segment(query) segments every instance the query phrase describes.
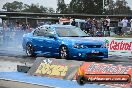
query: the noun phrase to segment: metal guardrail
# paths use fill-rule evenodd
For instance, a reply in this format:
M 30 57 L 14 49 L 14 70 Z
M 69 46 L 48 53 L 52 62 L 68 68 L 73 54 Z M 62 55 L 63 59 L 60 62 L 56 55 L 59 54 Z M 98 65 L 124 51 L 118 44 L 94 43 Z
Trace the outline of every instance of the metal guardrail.
M 27 16 L 31 17 L 34 16 L 47 17 L 68 17 L 81 18 L 94 17 L 100 17 L 98 18 L 103 17 L 109 16 L 111 18 L 122 18 L 126 17 L 131 18 L 132 16 L 132 15 L 127 15 L 129 14 L 123 15 L 124 14 L 114 15 L 103 15 L 89 14 L 81 14 L 77 13 L 71 14 L 67 14 L 53 13 L 38 13 L 24 12 L 12 12 L 0 11 L 0 15 L 7 15 L 11 17 L 14 16 L 18 16 L 16 17 L 21 16 L 26 16 L 27 18 Z

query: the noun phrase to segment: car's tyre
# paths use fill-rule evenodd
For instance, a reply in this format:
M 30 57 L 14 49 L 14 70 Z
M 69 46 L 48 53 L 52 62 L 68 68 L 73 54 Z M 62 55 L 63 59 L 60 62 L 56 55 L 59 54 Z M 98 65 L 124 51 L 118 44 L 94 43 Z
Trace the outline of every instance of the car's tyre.
M 104 58 L 98 58 L 95 60 L 100 61 L 104 60 L 102 59 Z
M 84 85 L 86 82 L 86 78 L 85 77 L 81 75 L 82 76 L 77 76 L 77 80 L 76 78 L 78 84 L 80 85 Z
M 68 48 L 64 45 L 62 45 L 59 49 L 59 57 L 62 59 L 68 59 L 69 57 L 69 53 Z
M 28 43 L 26 46 L 26 52 L 27 56 L 34 57 L 38 54 L 36 54 L 34 53 L 34 49 L 32 45 L 33 44 Z

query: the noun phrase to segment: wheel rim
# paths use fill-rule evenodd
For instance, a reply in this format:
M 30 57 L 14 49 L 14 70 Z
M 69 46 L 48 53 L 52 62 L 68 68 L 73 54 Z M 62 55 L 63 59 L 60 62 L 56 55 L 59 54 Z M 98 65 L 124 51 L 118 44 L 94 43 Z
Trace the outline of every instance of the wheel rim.
M 80 84 L 83 85 L 85 84 L 85 78 L 83 76 L 80 80 Z
M 81 79 L 80 82 L 82 84 L 84 84 L 84 79 Z
M 60 54 L 61 58 L 65 59 L 66 57 L 67 59 L 67 54 L 68 56 L 67 51 L 67 49 L 64 45 L 62 48 L 61 46 Z
M 26 52 L 28 56 L 32 55 L 32 50 L 33 52 L 32 45 L 28 44 L 30 45 L 27 45 Z

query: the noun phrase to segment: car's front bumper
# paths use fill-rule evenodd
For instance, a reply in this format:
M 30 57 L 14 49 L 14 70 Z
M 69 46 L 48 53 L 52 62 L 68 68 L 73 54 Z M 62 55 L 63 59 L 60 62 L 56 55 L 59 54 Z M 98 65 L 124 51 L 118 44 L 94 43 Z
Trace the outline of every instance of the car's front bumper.
M 82 49 L 73 48 L 69 49 L 69 55 L 70 57 L 79 58 L 108 58 L 108 49 L 106 48 L 90 48 Z M 93 52 L 94 51 L 96 52 Z

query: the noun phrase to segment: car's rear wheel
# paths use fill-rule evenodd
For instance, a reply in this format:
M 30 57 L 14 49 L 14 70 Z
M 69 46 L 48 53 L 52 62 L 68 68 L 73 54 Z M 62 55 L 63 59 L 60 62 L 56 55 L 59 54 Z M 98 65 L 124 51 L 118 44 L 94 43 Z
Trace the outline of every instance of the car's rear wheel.
M 69 57 L 69 53 L 68 48 L 64 45 L 62 45 L 59 50 L 59 55 L 61 59 L 68 59 Z
M 34 49 L 32 45 L 33 44 L 27 44 L 26 47 L 26 52 L 27 56 L 33 57 L 37 55 L 34 53 Z
M 104 59 L 102 58 L 95 58 L 96 61 L 102 61 Z
M 86 78 L 84 76 L 80 75 L 77 77 L 77 83 L 80 85 L 84 85 L 86 82 Z

